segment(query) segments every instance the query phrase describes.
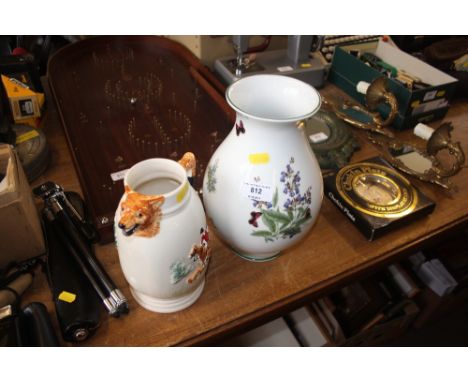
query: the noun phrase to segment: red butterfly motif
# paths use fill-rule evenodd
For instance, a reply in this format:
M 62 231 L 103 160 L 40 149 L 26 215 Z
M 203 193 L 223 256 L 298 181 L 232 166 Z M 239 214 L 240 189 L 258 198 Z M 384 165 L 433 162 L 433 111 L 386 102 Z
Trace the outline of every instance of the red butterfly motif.
M 245 130 L 242 120 L 240 120 L 238 125 L 237 123 L 235 124 L 236 130 L 236 135 L 239 136 L 241 132 L 242 133 L 244 134 L 245 132 Z
M 255 211 L 250 213 L 251 217 L 248 222 L 255 227 L 258 227 L 257 219 L 263 214 L 260 212 L 255 212 Z

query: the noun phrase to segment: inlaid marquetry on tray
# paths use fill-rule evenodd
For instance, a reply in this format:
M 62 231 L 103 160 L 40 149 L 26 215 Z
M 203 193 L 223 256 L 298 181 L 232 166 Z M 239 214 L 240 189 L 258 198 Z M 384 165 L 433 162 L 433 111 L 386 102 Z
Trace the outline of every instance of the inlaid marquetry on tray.
M 126 169 L 144 159 L 155 157 L 179 159 L 185 151 L 194 151 L 198 160 L 195 188 L 201 187 L 205 167 L 212 153 L 227 134 L 232 125 L 233 113 L 223 101 L 223 88 L 194 55 L 181 45 L 165 38 L 153 36 L 122 36 L 90 38 L 68 46 L 56 53 L 49 62 L 48 77 L 70 148 L 83 191 L 96 225 L 101 233 L 102 243 L 113 240 L 113 217 L 119 200 L 124 191 L 122 177 Z

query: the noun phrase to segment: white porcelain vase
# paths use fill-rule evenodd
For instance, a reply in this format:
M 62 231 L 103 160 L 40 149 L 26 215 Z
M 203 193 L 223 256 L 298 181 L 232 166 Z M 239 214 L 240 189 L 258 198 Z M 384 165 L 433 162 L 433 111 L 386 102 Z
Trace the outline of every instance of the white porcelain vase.
M 122 197 L 115 215 L 114 231 L 121 267 L 126 279 L 130 285 L 131 292 L 138 303 L 146 309 L 162 313 L 178 311 L 194 303 L 201 294 L 204 286 L 205 274 L 210 257 L 206 219 L 201 200 L 189 183 L 189 177 L 194 176 L 195 160 L 193 154 L 187 152 L 179 162 L 161 158 L 149 159 L 138 163 L 128 170 L 124 179 L 125 193 Z
M 229 134 L 214 153 L 208 164 L 203 183 L 203 198 L 207 214 L 224 241 L 241 257 L 254 261 L 264 261 L 273 259 L 283 250 L 300 241 L 312 227 L 319 212 L 323 196 L 323 183 L 318 163 L 307 141 L 301 123 L 319 110 L 321 102 L 320 95 L 314 88 L 299 80 L 279 75 L 254 75 L 243 78 L 232 84 L 226 91 L 227 101 L 237 114 L 235 125 Z

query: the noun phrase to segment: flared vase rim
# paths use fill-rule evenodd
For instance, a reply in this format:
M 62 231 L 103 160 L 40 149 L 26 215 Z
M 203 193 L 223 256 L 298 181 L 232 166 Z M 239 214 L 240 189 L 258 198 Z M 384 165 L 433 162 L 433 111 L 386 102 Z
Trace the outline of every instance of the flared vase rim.
M 257 74 L 242 78 L 234 82 L 226 89 L 225 96 L 228 103 L 236 112 L 238 115 L 242 115 L 255 120 L 272 123 L 287 123 L 305 120 L 311 117 L 321 108 L 322 98 L 319 92 L 313 87 L 307 83 L 296 78 L 273 74 Z M 238 86 L 241 81 L 250 80 L 255 77 L 269 77 L 283 80 L 286 79 L 287 81 L 300 83 L 303 86 L 311 90 L 313 94 L 317 96 L 317 105 L 305 114 L 284 118 L 269 118 L 256 115 L 242 109 L 232 100 L 230 95 L 233 90 Z

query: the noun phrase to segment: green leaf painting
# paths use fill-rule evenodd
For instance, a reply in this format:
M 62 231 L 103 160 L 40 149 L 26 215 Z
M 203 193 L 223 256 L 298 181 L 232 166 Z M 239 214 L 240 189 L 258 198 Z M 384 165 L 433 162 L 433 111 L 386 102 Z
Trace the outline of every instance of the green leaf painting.
M 214 163 L 208 166 L 207 173 L 207 186 L 208 192 L 215 192 L 216 190 L 216 186 L 217 182 L 216 173 L 218 167 L 218 163 L 219 159 L 216 159 Z
M 276 208 L 278 203 L 278 189 L 276 188 L 273 196 L 272 203 L 273 207 Z
M 301 227 L 311 219 L 310 209 L 311 201 L 311 187 L 308 187 L 304 193 L 301 193 L 301 181 L 300 172 L 293 170 L 294 158 L 291 158 L 284 171 L 281 172 L 280 181 L 283 185 L 282 193 L 284 202 L 280 208 L 279 204 L 280 194 L 277 187 L 274 193 L 271 202 L 265 202 L 253 201 L 253 206 L 257 209 L 251 212 L 251 218 L 249 222 L 254 228 L 258 227 L 257 217 L 261 217 L 261 223 L 265 226 L 260 229 L 252 231 L 251 236 L 262 237 L 267 242 L 272 242 L 280 239 L 291 238 L 301 232 Z
M 170 280 L 171 284 L 176 284 L 185 277 L 191 272 L 193 271 L 194 267 L 193 263 L 189 260 L 185 259 L 183 260 L 178 260 L 171 264 L 170 269 L 171 274 L 170 276 Z

